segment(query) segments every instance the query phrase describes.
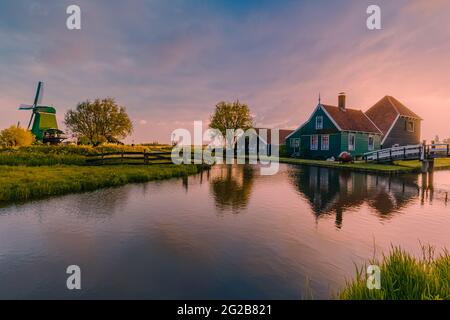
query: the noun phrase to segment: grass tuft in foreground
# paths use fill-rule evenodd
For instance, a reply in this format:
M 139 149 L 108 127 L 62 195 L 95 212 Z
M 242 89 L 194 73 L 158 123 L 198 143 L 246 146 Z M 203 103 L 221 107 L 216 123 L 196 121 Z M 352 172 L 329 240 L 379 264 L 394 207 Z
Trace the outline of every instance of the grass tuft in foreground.
M 378 265 L 381 270 L 381 289 L 377 290 L 369 290 L 366 285 L 365 268 L 357 269 L 355 280 L 347 283 L 346 287 L 339 293 L 338 298 L 346 300 L 423 300 L 450 299 L 450 255 L 446 250 L 438 256 L 436 256 L 432 247 L 426 246 L 422 247 L 423 253 L 423 257 L 419 259 L 414 257 L 398 247 L 394 247 L 388 255 L 383 257 L 380 261 L 375 260 L 370 262 L 371 265 Z
M 101 188 L 120 186 L 129 183 L 145 182 L 153 180 L 157 180 L 190 175 L 197 173 L 205 168 L 200 165 L 167 165 L 133 166 L 120 165 L 112 166 L 73 166 L 58 165 L 54 166 L 27 167 L 23 166 L 0 166 L 0 204 L 18 202 L 47 197 L 79 192 L 90 191 Z

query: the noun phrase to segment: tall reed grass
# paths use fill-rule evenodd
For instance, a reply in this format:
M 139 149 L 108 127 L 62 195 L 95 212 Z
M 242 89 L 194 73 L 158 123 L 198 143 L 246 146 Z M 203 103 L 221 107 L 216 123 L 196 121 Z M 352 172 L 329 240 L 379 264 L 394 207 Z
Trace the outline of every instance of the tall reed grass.
M 366 284 L 367 278 L 365 274 L 366 268 L 357 269 L 355 279 L 347 283 L 346 286 L 338 295 L 339 299 L 356 300 L 423 300 L 450 299 L 450 256 L 447 249 L 437 256 L 433 247 L 429 246 L 422 246 L 423 255 L 421 258 L 417 258 L 398 247 L 393 247 L 388 255 L 383 255 L 381 260 L 375 260 L 370 261 L 370 265 L 378 265 L 381 270 L 381 289 L 368 289 Z

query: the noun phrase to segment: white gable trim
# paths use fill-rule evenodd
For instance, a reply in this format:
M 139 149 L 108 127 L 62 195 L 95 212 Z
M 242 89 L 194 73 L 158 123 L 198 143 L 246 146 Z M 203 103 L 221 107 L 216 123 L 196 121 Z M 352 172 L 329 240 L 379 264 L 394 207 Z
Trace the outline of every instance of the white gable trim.
M 322 106 L 321 104 L 321 108 L 327 116 L 329 118 L 339 131 L 343 131 L 340 127 L 331 116 L 326 110 L 326 109 L 322 107 Z
M 400 114 L 397 114 L 397 116 L 393 122 L 391 126 L 384 137 L 383 138 L 381 142 L 381 145 L 384 145 L 384 143 L 387 138 L 397 122 L 400 117 Z
M 375 127 L 377 129 L 381 135 L 383 134 L 381 130 L 379 128 L 370 118 L 366 113 L 363 113 L 366 117 Z
M 289 139 L 289 138 L 301 129 L 308 123 L 311 121 L 314 115 L 317 111 L 317 110 L 322 109 L 327 117 L 329 118 L 339 131 L 343 131 L 342 130 L 337 124 L 335 121 L 329 114 L 321 104 L 318 104 L 307 121 L 305 122 L 285 138 L 285 140 Z

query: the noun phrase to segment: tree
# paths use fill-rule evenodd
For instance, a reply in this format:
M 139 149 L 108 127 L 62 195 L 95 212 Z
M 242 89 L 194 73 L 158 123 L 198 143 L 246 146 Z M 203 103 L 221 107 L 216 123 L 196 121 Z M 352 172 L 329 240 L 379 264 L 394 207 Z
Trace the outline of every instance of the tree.
M 12 126 L 8 128 L 0 131 L 0 145 L 6 147 L 13 147 L 28 146 L 32 144 L 35 140 L 34 135 L 29 131 L 25 129 L 16 126 Z
M 216 106 L 215 112 L 210 118 L 210 128 L 219 130 L 224 137 L 226 137 L 226 130 L 231 129 L 235 130 L 234 136 L 230 138 L 227 142 L 228 146 L 234 147 L 239 137 L 238 133 L 236 131 L 237 129 L 241 129 L 245 131 L 253 127 L 253 119 L 250 114 L 250 110 L 248 105 L 239 102 L 237 99 L 234 103 L 224 102 L 219 102 Z
M 78 104 L 75 110 L 69 110 L 65 116 L 65 124 L 79 139 L 83 139 L 90 144 L 97 145 L 104 142 L 116 142 L 121 139 L 123 139 L 132 132 L 133 126 L 124 106 L 118 106 L 114 99 L 111 98 L 101 99 L 97 99 L 92 102 L 88 100 Z

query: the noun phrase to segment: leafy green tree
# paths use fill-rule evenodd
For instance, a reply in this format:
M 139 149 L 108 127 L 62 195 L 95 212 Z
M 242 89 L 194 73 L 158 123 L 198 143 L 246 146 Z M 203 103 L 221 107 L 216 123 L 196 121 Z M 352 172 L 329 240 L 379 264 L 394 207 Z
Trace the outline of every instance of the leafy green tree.
M 30 146 L 35 140 L 35 138 L 31 131 L 15 126 L 12 126 L 8 128 L 0 131 L 0 145 L 4 147 L 11 147 Z
M 250 113 L 250 110 L 247 104 L 241 103 L 237 100 L 232 103 L 222 101 L 217 104 L 215 108 L 215 112 L 211 115 L 210 120 L 210 128 L 219 130 L 224 137 L 226 137 L 226 130 L 231 129 L 235 130 L 235 135 L 231 137 L 227 141 L 228 146 L 235 146 L 239 137 L 236 131 L 238 129 L 242 129 L 244 132 L 248 129 L 253 128 L 253 119 Z
M 104 142 L 116 142 L 123 139 L 131 133 L 133 129 L 132 123 L 126 111 L 126 108 L 118 105 L 113 98 L 108 98 L 104 99 L 97 99 L 93 101 L 88 100 L 78 104 L 75 110 L 69 110 L 65 116 L 65 124 L 75 135 L 90 144 L 97 145 Z

